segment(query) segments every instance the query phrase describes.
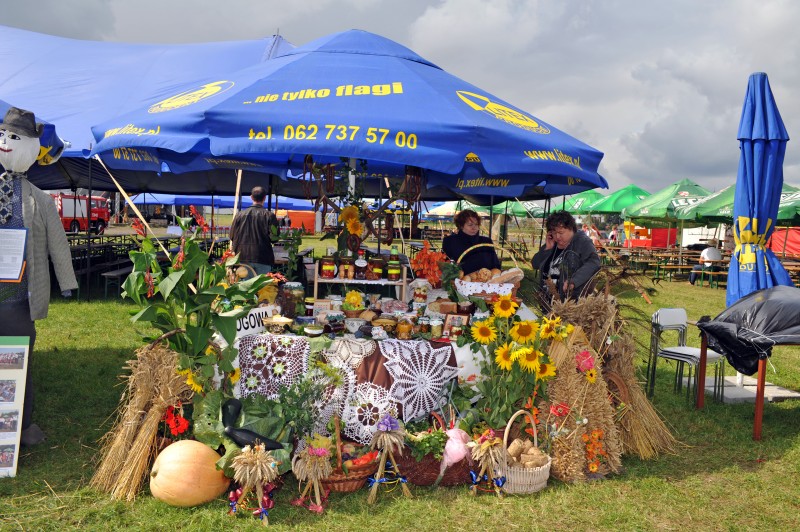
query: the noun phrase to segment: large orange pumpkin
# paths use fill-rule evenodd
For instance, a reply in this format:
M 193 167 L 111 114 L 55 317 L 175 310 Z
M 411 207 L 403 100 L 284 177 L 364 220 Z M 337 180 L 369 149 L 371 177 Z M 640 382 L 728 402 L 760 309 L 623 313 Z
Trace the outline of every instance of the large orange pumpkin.
M 206 445 L 194 440 L 181 440 L 166 447 L 156 458 L 150 476 L 150 491 L 154 497 L 172 506 L 187 507 L 194 506 L 211 501 L 223 493 L 229 485 L 229 480 L 215 465 L 220 456 Z

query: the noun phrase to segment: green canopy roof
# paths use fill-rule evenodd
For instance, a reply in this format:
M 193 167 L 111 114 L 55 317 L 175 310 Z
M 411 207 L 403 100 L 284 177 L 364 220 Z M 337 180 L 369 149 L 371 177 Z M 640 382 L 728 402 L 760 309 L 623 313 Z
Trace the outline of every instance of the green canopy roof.
M 593 204 L 604 198 L 605 196 L 593 189 L 590 189 L 573 195 L 566 199 L 564 209 L 572 214 L 589 214 L 593 212 L 589 207 Z
M 703 222 L 707 225 L 724 223 L 732 224 L 733 209 L 735 193 L 735 185 L 730 185 L 692 204 L 679 207 L 676 211 L 678 219 L 682 220 Z M 785 184 L 782 189 L 777 221 L 792 221 L 797 215 L 797 209 L 800 205 L 800 193 L 797 188 L 791 185 Z
M 591 204 L 588 208 L 592 213 L 599 214 L 619 214 L 624 208 L 649 196 L 651 194 L 634 184 L 625 187 Z
M 677 208 L 694 204 L 702 198 L 712 194 L 708 190 L 688 179 L 684 179 L 667 187 L 644 199 L 625 208 L 622 214 L 624 218 L 629 219 L 640 225 L 648 227 L 654 227 L 670 225 L 679 221 L 676 211 Z M 703 225 L 699 222 L 689 221 L 684 225 Z
M 482 207 L 475 207 L 476 212 L 480 212 L 496 214 L 506 214 L 517 217 L 527 217 L 540 218 L 544 216 L 544 211 L 542 207 L 532 201 L 524 201 L 508 200 L 508 201 L 500 203 L 491 207 L 486 206 Z

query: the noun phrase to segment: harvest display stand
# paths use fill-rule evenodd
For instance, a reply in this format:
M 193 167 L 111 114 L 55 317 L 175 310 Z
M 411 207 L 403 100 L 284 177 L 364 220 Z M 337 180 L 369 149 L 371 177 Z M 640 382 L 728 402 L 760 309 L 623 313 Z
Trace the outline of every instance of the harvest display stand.
M 314 299 L 318 299 L 318 290 L 319 284 L 333 284 L 356 285 L 387 286 L 396 286 L 400 288 L 399 300 L 406 301 L 406 295 L 408 283 L 407 274 L 407 266 L 401 265 L 401 276 L 399 281 L 390 281 L 386 279 L 374 280 L 343 279 L 337 277 L 328 279 L 321 278 L 318 273 L 315 277 L 313 295 Z

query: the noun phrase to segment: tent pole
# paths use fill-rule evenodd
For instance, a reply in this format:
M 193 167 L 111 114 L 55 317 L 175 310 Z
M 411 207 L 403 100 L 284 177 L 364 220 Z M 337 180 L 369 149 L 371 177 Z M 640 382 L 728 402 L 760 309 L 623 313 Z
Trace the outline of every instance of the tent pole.
M 91 158 L 89 162 L 88 179 L 88 195 L 86 207 L 87 207 L 87 261 L 86 265 L 87 301 L 90 301 L 91 294 L 90 293 L 90 278 L 91 270 L 90 266 L 91 256 L 91 222 L 92 218 L 91 213 L 91 201 L 93 178 L 92 172 L 93 166 Z

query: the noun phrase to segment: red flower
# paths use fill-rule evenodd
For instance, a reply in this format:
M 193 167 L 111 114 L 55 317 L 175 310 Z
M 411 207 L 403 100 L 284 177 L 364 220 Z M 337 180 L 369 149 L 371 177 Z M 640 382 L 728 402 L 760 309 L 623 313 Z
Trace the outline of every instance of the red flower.
M 210 229 L 204 218 L 197 210 L 194 205 L 190 205 L 189 209 L 192 216 L 197 224 L 203 232 L 206 232 Z
M 154 295 L 154 280 L 149 268 L 145 273 L 145 282 L 148 288 L 146 296 L 148 299 Z
M 557 417 L 563 417 L 568 415 L 570 411 L 570 407 L 565 403 L 557 403 L 550 406 L 550 414 L 551 414 Z
M 141 236 L 145 236 L 146 232 L 145 228 L 140 219 L 136 218 L 131 224 L 131 227 L 135 230 L 137 234 Z
M 594 368 L 594 361 L 591 354 L 588 350 L 584 350 L 577 354 L 575 357 L 577 369 L 582 372 L 585 372 L 589 370 Z
M 176 436 L 181 434 L 185 432 L 189 427 L 189 421 L 185 418 L 181 416 L 176 416 L 174 423 L 170 425 L 170 430 L 172 435 Z
M 235 254 L 232 250 L 228 249 L 223 254 L 220 258 L 220 263 L 224 264 L 228 259 L 233 257 Z

